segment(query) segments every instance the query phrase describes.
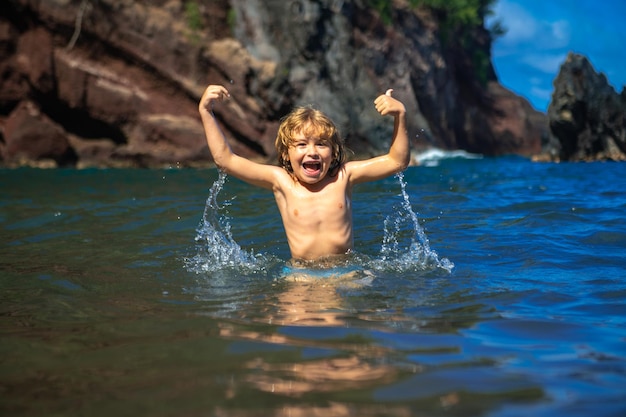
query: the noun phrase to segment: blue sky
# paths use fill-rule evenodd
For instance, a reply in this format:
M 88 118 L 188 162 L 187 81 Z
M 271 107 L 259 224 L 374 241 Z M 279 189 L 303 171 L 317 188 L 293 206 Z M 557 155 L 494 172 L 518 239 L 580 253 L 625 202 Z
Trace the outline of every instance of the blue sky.
M 492 58 L 496 72 L 501 84 L 520 95 L 526 97 L 536 109 L 545 112 L 551 99 L 553 88 L 552 83 L 569 51 L 585 55 L 590 61 L 595 70 L 605 74 L 609 82 L 619 94 L 626 83 L 626 0 L 498 0 L 494 8 L 495 15 L 491 18 L 499 19 L 507 30 L 506 34 L 495 41 L 492 48 Z

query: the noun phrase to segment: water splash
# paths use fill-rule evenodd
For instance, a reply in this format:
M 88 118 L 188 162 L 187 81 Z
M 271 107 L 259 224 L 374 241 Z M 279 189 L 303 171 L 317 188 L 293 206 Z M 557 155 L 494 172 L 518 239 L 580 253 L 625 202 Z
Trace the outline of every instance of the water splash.
M 222 214 L 223 208 L 218 202 L 217 198 L 227 180 L 227 175 L 220 170 L 218 178 L 210 188 L 202 219 L 197 229 L 196 243 L 197 254 L 190 258 L 185 259 L 187 269 L 193 272 L 200 273 L 234 270 L 244 274 L 270 270 L 276 266 L 277 258 L 270 256 L 265 256 L 244 250 L 234 239 L 231 231 L 230 218 Z M 412 209 L 403 175 L 399 172 L 396 176 L 400 182 L 402 199 L 399 210 L 394 210 L 393 214 L 386 217 L 384 221 L 384 233 L 380 256 L 369 260 L 357 256 L 353 259 L 357 263 L 378 270 L 392 270 L 399 271 L 443 269 L 450 272 L 455 265 L 446 258 L 439 258 L 437 253 L 430 248 L 429 240 L 419 222 L 418 216 Z M 228 201 L 222 205 L 229 205 Z
M 384 233 L 381 251 L 381 259 L 386 266 L 397 270 L 420 269 L 432 269 L 439 268 L 451 272 L 454 267 L 453 263 L 446 258 L 439 258 L 438 254 L 430 248 L 429 240 L 424 230 L 420 225 L 417 214 L 413 211 L 406 188 L 406 183 L 402 172 L 395 175 L 401 185 L 401 209 L 392 215 L 386 217 L 384 223 Z M 411 235 L 403 239 L 407 233 Z
M 186 259 L 186 265 L 189 270 L 199 273 L 216 271 L 229 268 L 252 270 L 257 269 L 261 258 L 242 249 L 233 238 L 229 218 L 225 215 L 220 215 L 222 207 L 218 204 L 217 197 L 226 182 L 227 174 L 219 170 L 219 176 L 210 189 L 201 222 L 197 229 L 196 239 L 198 252 L 194 257 Z

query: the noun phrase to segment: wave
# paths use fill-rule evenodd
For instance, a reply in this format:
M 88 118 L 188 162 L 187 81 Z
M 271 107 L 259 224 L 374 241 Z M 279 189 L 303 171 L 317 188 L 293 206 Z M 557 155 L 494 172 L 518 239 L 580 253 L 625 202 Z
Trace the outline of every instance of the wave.
M 438 166 L 440 161 L 450 159 L 479 159 L 483 158 L 483 155 L 470 153 L 462 150 L 452 150 L 452 151 L 435 148 L 431 148 L 413 155 L 413 161 L 420 165 L 430 167 Z

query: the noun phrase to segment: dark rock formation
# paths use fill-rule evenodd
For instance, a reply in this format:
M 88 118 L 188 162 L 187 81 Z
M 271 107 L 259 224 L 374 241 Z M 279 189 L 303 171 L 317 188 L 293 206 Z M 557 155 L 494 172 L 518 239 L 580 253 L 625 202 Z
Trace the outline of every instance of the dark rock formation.
M 619 95 L 608 83 L 604 74 L 598 74 L 587 59 L 581 55 L 570 53 L 567 58 L 554 82 L 554 92 L 548 110 L 549 123 L 551 136 L 543 155 L 543 159 L 560 161 L 626 160 L 626 88 Z
M 41 113 L 34 103 L 27 101 L 22 101 L 6 121 L 4 128 L 4 138 L 5 142 L 4 153 L 10 159 L 20 164 L 26 164 L 30 161 L 45 161 L 41 164 L 50 166 L 51 160 L 63 165 L 76 163 L 76 156 L 71 147 L 64 130 L 57 124 Z
M 0 163 L 9 166 L 24 164 L 86 166 L 192 166 L 211 163 L 197 111 L 197 103 L 207 83 L 225 83 L 234 98 L 215 110 L 235 151 L 247 157 L 274 160 L 273 142 L 279 121 L 295 104 L 312 104 L 329 114 L 338 124 L 356 156 L 367 156 L 386 150 L 393 123 L 378 116 L 372 104 L 376 96 L 391 87 L 407 107 L 409 128 L 415 148 L 431 146 L 495 155 L 506 153 L 529 155 L 539 152 L 543 126 L 548 126 L 544 115 L 533 110 L 527 102 L 498 85 L 490 65 L 477 69 L 473 55 L 489 56 L 490 36 L 482 26 L 472 30 L 470 48 L 463 47 L 453 34 L 442 44 L 438 18 L 428 9 L 411 9 L 404 1 L 393 2 L 391 26 L 386 24 L 360 0 L 296 0 L 292 1 L 218 0 L 209 2 L 173 0 L 138 2 L 119 0 L 6 0 L 0 18 Z

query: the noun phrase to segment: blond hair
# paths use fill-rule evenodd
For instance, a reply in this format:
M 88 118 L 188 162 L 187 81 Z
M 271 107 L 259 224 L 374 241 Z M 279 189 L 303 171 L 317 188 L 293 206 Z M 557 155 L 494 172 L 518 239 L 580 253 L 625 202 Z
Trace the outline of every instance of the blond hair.
M 278 164 L 293 175 L 293 169 L 288 158 L 288 149 L 293 143 L 295 134 L 301 133 L 307 137 L 313 137 L 328 141 L 332 151 L 332 160 L 328 175 L 334 176 L 345 161 L 345 145 L 339 134 L 338 130 L 330 118 L 320 111 L 310 107 L 297 107 L 281 120 L 276 139 L 275 144 L 278 157 Z

